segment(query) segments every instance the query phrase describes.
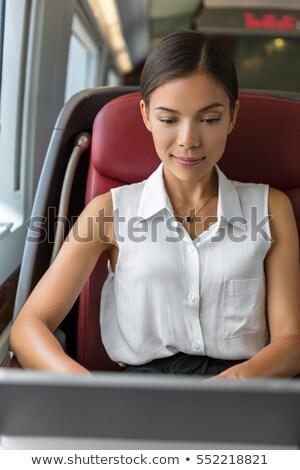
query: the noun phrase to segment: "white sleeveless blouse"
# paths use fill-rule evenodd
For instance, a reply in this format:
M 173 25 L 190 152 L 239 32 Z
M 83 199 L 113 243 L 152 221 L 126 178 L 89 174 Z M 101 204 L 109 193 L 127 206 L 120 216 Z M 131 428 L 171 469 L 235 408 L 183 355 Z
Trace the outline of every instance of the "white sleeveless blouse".
M 192 355 L 207 355 L 215 358 L 230 359 L 247 359 L 253 356 L 269 342 L 266 314 L 266 297 L 264 267 L 264 260 L 271 243 L 268 210 L 268 185 L 242 183 L 228 180 L 216 165 L 219 184 L 217 222 L 194 240 L 176 219 L 164 185 L 163 164 L 145 181 L 112 189 L 115 234 L 119 247 L 119 255 L 115 273 L 110 270 L 102 291 L 100 314 L 102 340 L 109 355 L 113 361 L 130 364 L 143 364 L 154 359 L 173 355 L 180 351 Z

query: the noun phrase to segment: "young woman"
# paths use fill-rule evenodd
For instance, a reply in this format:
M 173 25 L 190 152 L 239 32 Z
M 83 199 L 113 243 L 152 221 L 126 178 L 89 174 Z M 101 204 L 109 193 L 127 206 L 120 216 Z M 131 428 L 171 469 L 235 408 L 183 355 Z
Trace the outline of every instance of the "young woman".
M 74 373 L 89 373 L 83 367 L 66 355 L 52 334 L 70 310 L 99 257 L 104 251 L 108 252 L 111 270 L 103 288 L 101 306 L 101 323 L 102 339 L 110 357 L 124 366 L 125 371 L 188 373 L 235 378 L 295 376 L 300 370 L 300 314 L 298 236 L 290 200 L 281 192 L 264 185 L 238 183 L 228 180 L 217 165 L 224 151 L 228 135 L 235 125 L 239 107 L 237 77 L 231 58 L 221 45 L 198 32 L 187 31 L 173 33 L 162 40 L 149 54 L 141 78 L 142 98 L 140 106 L 145 125 L 152 134 L 157 153 L 162 163 L 146 181 L 117 188 L 94 199 L 84 210 L 77 221 L 76 232 L 72 229 L 57 258 L 34 290 L 12 327 L 11 345 L 22 367 Z M 132 219 L 139 222 L 139 236 L 133 233 Z M 115 219 L 106 223 L 100 213 Z M 78 242 L 75 233 L 90 241 Z M 117 213 L 126 223 L 116 222 Z M 93 218 L 92 234 L 88 221 Z M 253 229 L 264 226 L 257 234 Z

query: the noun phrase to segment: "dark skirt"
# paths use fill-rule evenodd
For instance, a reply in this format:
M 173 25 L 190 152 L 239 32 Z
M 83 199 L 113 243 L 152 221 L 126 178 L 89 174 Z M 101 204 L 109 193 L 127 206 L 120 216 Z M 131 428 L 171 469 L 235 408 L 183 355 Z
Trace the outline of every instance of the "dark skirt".
M 172 356 L 156 359 L 141 365 L 131 365 L 125 364 L 124 371 L 127 372 L 161 373 L 172 374 L 181 374 L 186 375 L 191 374 L 212 376 L 216 375 L 237 364 L 244 362 L 244 360 L 229 360 L 212 358 L 208 356 L 190 355 L 180 352 Z

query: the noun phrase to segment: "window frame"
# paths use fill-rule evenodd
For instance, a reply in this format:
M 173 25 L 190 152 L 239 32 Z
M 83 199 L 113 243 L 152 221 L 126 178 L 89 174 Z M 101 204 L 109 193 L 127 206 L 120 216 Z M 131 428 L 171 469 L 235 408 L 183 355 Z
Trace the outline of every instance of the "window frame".
M 5 12 L 6 0 L 0 0 L 0 103 L 1 101 L 1 92 L 2 74 L 2 70 L 3 52 L 4 32 L 4 26 Z M 1 121 L 0 123 L 0 133 L 1 131 Z
M 1 121 L 0 134 L 0 169 L 0 220 L 1 224 L 0 237 L 1 245 L 5 243 L 7 238 L 11 237 L 23 223 L 23 200 L 19 182 L 20 176 L 22 133 L 22 121 L 24 98 L 24 84 L 25 78 L 27 38 L 29 9 L 27 0 L 10 1 L 5 8 L 4 27 L 2 57 L 1 91 L 0 110 Z M 3 280 L 3 274 L 0 269 L 0 285 Z M 11 155 L 8 160 L 5 155 Z M 13 265 L 10 271 L 14 271 Z M 10 57 L 14 57 L 13 62 Z M 10 264 L 9 260 L 5 260 Z
M 69 56 L 68 59 L 65 92 L 65 101 L 67 101 L 73 94 L 86 88 L 90 88 L 95 86 L 100 85 L 99 80 L 96 79 L 101 76 L 100 69 L 102 63 L 103 53 L 101 46 L 97 45 L 97 43 L 93 36 L 85 25 L 80 16 L 76 11 L 74 14 L 72 22 L 72 26 L 69 44 L 69 54 L 72 37 L 75 37 L 87 51 L 89 56 L 91 71 L 86 77 L 87 81 L 83 86 L 83 87 L 71 93 L 68 91 L 69 77 L 70 70 L 69 67 Z
M 111 67 L 108 68 L 107 75 L 106 86 L 120 86 L 121 84 L 121 79 L 119 74 L 117 73 L 115 68 L 111 66 Z

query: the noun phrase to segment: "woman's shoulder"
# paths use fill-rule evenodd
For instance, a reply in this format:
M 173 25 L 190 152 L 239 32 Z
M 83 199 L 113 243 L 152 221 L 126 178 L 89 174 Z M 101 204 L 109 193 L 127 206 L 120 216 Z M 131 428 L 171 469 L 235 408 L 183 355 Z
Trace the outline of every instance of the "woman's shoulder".
M 254 206 L 260 207 L 266 209 L 268 200 L 269 186 L 266 184 L 256 183 L 235 181 L 231 181 L 237 193 L 242 204 L 246 207 L 255 205 Z
M 106 213 L 112 213 L 113 209 L 112 200 L 112 196 L 110 191 L 107 192 L 96 196 L 87 204 L 87 205 L 85 209 L 86 214 L 91 216 L 94 215 L 98 215 L 100 211 L 104 211 Z
M 127 202 L 132 197 L 135 201 L 142 194 L 146 179 L 145 181 L 135 183 L 127 184 L 119 186 L 112 188 L 107 192 L 100 195 L 94 197 L 86 206 L 85 210 L 91 215 L 96 211 L 103 210 L 107 213 L 112 213 L 114 206 L 114 200 L 121 198 Z
M 272 187 L 270 187 L 269 190 L 269 204 L 275 206 L 277 206 L 285 208 L 292 207 L 292 204 L 288 196 L 282 191 Z
M 297 245 L 298 244 L 297 227 L 293 206 L 288 196 L 284 192 L 274 188 L 270 188 L 269 194 L 268 207 L 269 214 L 270 218 L 270 226 L 272 235 L 272 239 L 277 242 L 281 240 L 290 240 L 289 243 L 292 243 L 291 240 Z
M 145 181 L 136 183 L 128 184 L 111 189 L 111 193 L 113 210 L 119 210 L 123 216 L 127 216 L 136 215 L 143 193 L 143 190 L 145 185 Z
M 240 196 L 244 197 L 249 199 L 263 197 L 268 204 L 269 209 L 269 213 L 273 213 L 283 211 L 293 211 L 293 207 L 291 202 L 288 196 L 282 191 L 266 184 L 260 183 L 252 183 L 236 181 L 231 181 L 234 185 Z
M 263 183 L 243 182 L 234 180 L 230 180 L 231 182 L 235 187 L 238 191 L 254 191 L 258 192 L 267 190 L 269 187 L 269 185 Z
M 113 195 L 118 194 L 123 195 L 125 194 L 129 196 L 132 195 L 139 195 L 143 190 L 146 180 L 144 180 L 144 181 L 127 184 L 113 188 L 112 187 L 110 191 Z
M 272 215 L 276 214 L 282 216 L 280 217 L 285 218 L 293 216 L 293 207 L 291 201 L 287 195 L 283 191 L 270 187 L 269 190 L 269 196 L 268 200 L 269 208 L 269 214 Z

